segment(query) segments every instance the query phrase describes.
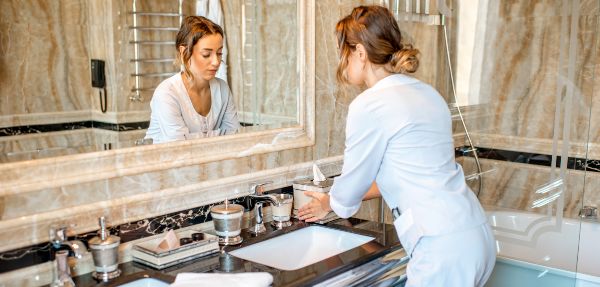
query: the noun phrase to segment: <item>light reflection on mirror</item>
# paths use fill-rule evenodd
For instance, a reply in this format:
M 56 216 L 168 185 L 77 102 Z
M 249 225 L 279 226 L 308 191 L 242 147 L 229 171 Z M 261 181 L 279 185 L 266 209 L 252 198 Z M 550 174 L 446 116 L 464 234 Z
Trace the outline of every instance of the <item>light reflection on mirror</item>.
M 90 0 L 36 2 L 13 0 L 0 2 L 1 61 L 0 78 L 0 163 L 10 162 L 127 147 L 148 143 L 144 138 L 150 117 L 150 103 L 155 86 L 180 69 L 174 64 L 175 50 L 172 43 L 179 27 L 180 15 L 170 16 L 161 14 L 179 14 L 179 1 L 135 0 L 137 14 L 133 14 L 133 0 L 94 1 Z M 297 2 L 292 0 L 260 1 L 207 1 L 183 0 L 181 10 L 183 15 L 194 15 L 200 7 L 197 3 L 219 3 L 225 33 L 227 82 L 234 98 L 243 133 L 298 125 L 299 82 L 298 67 Z M 91 59 L 99 59 L 105 62 L 105 88 L 92 88 Z M 138 59 L 155 60 L 143 62 Z

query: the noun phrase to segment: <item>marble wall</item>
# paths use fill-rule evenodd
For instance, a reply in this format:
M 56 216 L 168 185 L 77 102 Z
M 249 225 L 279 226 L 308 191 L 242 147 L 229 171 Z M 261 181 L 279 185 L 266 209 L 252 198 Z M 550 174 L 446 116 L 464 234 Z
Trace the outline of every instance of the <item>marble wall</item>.
M 597 117 L 600 95 L 597 78 L 600 74 L 600 2 L 596 1 L 530 1 L 490 2 L 478 17 L 479 35 L 484 41 L 478 52 L 483 54 L 484 62 L 472 66 L 470 77 L 479 79 L 475 105 L 468 107 L 467 123 L 476 146 L 494 149 L 525 152 L 537 154 L 594 159 L 600 159 L 599 137 L 600 133 Z M 522 164 L 490 161 L 483 162 L 483 170 L 493 170 L 484 176 L 483 201 L 486 205 L 532 211 L 540 211 L 530 207 L 531 203 L 541 196 L 534 191 L 551 180 L 550 167 L 533 167 Z M 590 199 L 597 197 L 598 191 L 587 183 L 596 181 L 597 173 L 567 170 L 565 181 L 565 214 L 574 218 L 583 203 L 595 205 L 600 204 Z M 472 164 L 466 164 L 467 174 L 477 172 Z
M 76 120 L 89 117 L 89 109 L 93 100 L 89 69 L 90 52 L 88 48 L 89 38 L 88 30 L 89 24 L 88 9 L 89 1 L 58 1 L 54 2 L 15 0 L 1 1 L 0 33 L 1 37 L 0 74 L 0 127 L 61 122 L 59 118 L 63 114 Z

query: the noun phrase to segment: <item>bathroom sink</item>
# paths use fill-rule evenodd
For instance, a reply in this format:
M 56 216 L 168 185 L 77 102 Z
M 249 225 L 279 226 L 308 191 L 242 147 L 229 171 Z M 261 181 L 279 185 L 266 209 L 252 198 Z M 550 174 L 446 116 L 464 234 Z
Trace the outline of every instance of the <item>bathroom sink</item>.
M 160 280 L 153 278 L 141 278 L 143 279 L 138 279 L 134 281 L 132 281 L 122 285 L 118 285 L 118 286 L 123 287 L 166 287 L 170 285 L 170 284 Z
M 296 270 L 344 252 L 373 240 L 373 237 L 366 236 L 336 229 L 313 225 L 257 243 L 229 252 L 233 256 L 246 260 L 287 271 Z

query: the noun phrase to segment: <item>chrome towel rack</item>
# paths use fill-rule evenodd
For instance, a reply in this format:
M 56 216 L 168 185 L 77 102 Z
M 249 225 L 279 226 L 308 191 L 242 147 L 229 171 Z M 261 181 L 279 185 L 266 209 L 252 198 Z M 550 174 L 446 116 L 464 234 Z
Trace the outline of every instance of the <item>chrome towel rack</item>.
M 428 25 L 443 25 L 444 20 L 443 16 L 450 12 L 444 1 L 436 0 L 436 11 L 432 11 L 430 2 L 435 0 L 394 0 L 390 2 L 390 9 L 394 15 L 397 21 L 403 21 L 427 24 Z
M 134 67 L 134 72 L 130 74 L 134 81 L 134 85 L 131 90 L 132 94 L 129 98 L 130 101 L 139 102 L 143 101 L 142 92 L 152 92 L 157 87 L 153 86 L 141 87 L 141 79 L 145 77 L 150 78 L 160 78 L 169 77 L 177 73 L 177 71 L 143 72 L 141 68 L 141 63 L 154 64 L 158 64 L 162 63 L 175 62 L 174 57 L 145 58 L 141 58 L 141 49 L 148 46 L 175 45 L 175 41 L 161 41 L 142 39 L 140 37 L 140 31 L 175 32 L 179 31 L 179 27 L 143 26 L 139 24 L 140 20 L 138 17 L 142 16 L 147 17 L 179 17 L 179 25 L 181 25 L 184 16 L 183 11 L 183 0 L 178 0 L 178 12 L 166 12 L 138 11 L 137 0 L 132 0 L 132 10 L 128 12 L 132 17 L 132 25 L 127 28 L 133 32 L 133 39 L 128 42 L 133 46 L 133 52 L 134 56 L 130 60 Z M 172 39 L 176 38 L 173 35 Z

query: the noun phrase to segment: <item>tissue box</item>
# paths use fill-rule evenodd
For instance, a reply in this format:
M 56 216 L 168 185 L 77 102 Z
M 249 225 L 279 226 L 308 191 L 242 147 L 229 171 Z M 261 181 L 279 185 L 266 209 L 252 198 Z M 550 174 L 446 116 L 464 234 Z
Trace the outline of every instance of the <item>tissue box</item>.
M 302 180 L 298 180 L 293 182 L 293 195 L 294 199 L 293 208 L 293 216 L 298 219 L 298 210 L 303 206 L 309 203 L 313 199 L 303 194 L 305 191 L 322 192 L 326 193 L 330 190 L 333 183 L 333 179 L 328 179 L 316 183 L 309 179 Z
M 219 251 L 218 237 L 214 235 L 203 233 L 203 237 L 204 239 L 186 244 L 174 249 L 166 250 L 158 248 L 158 244 L 163 240 L 163 236 L 135 244 L 132 249 L 132 253 L 133 261 L 158 269 L 162 269 L 187 261 L 211 254 Z M 187 231 L 176 232 L 177 238 L 191 237 L 192 233 L 202 233 L 202 232 L 191 230 L 185 230 Z

